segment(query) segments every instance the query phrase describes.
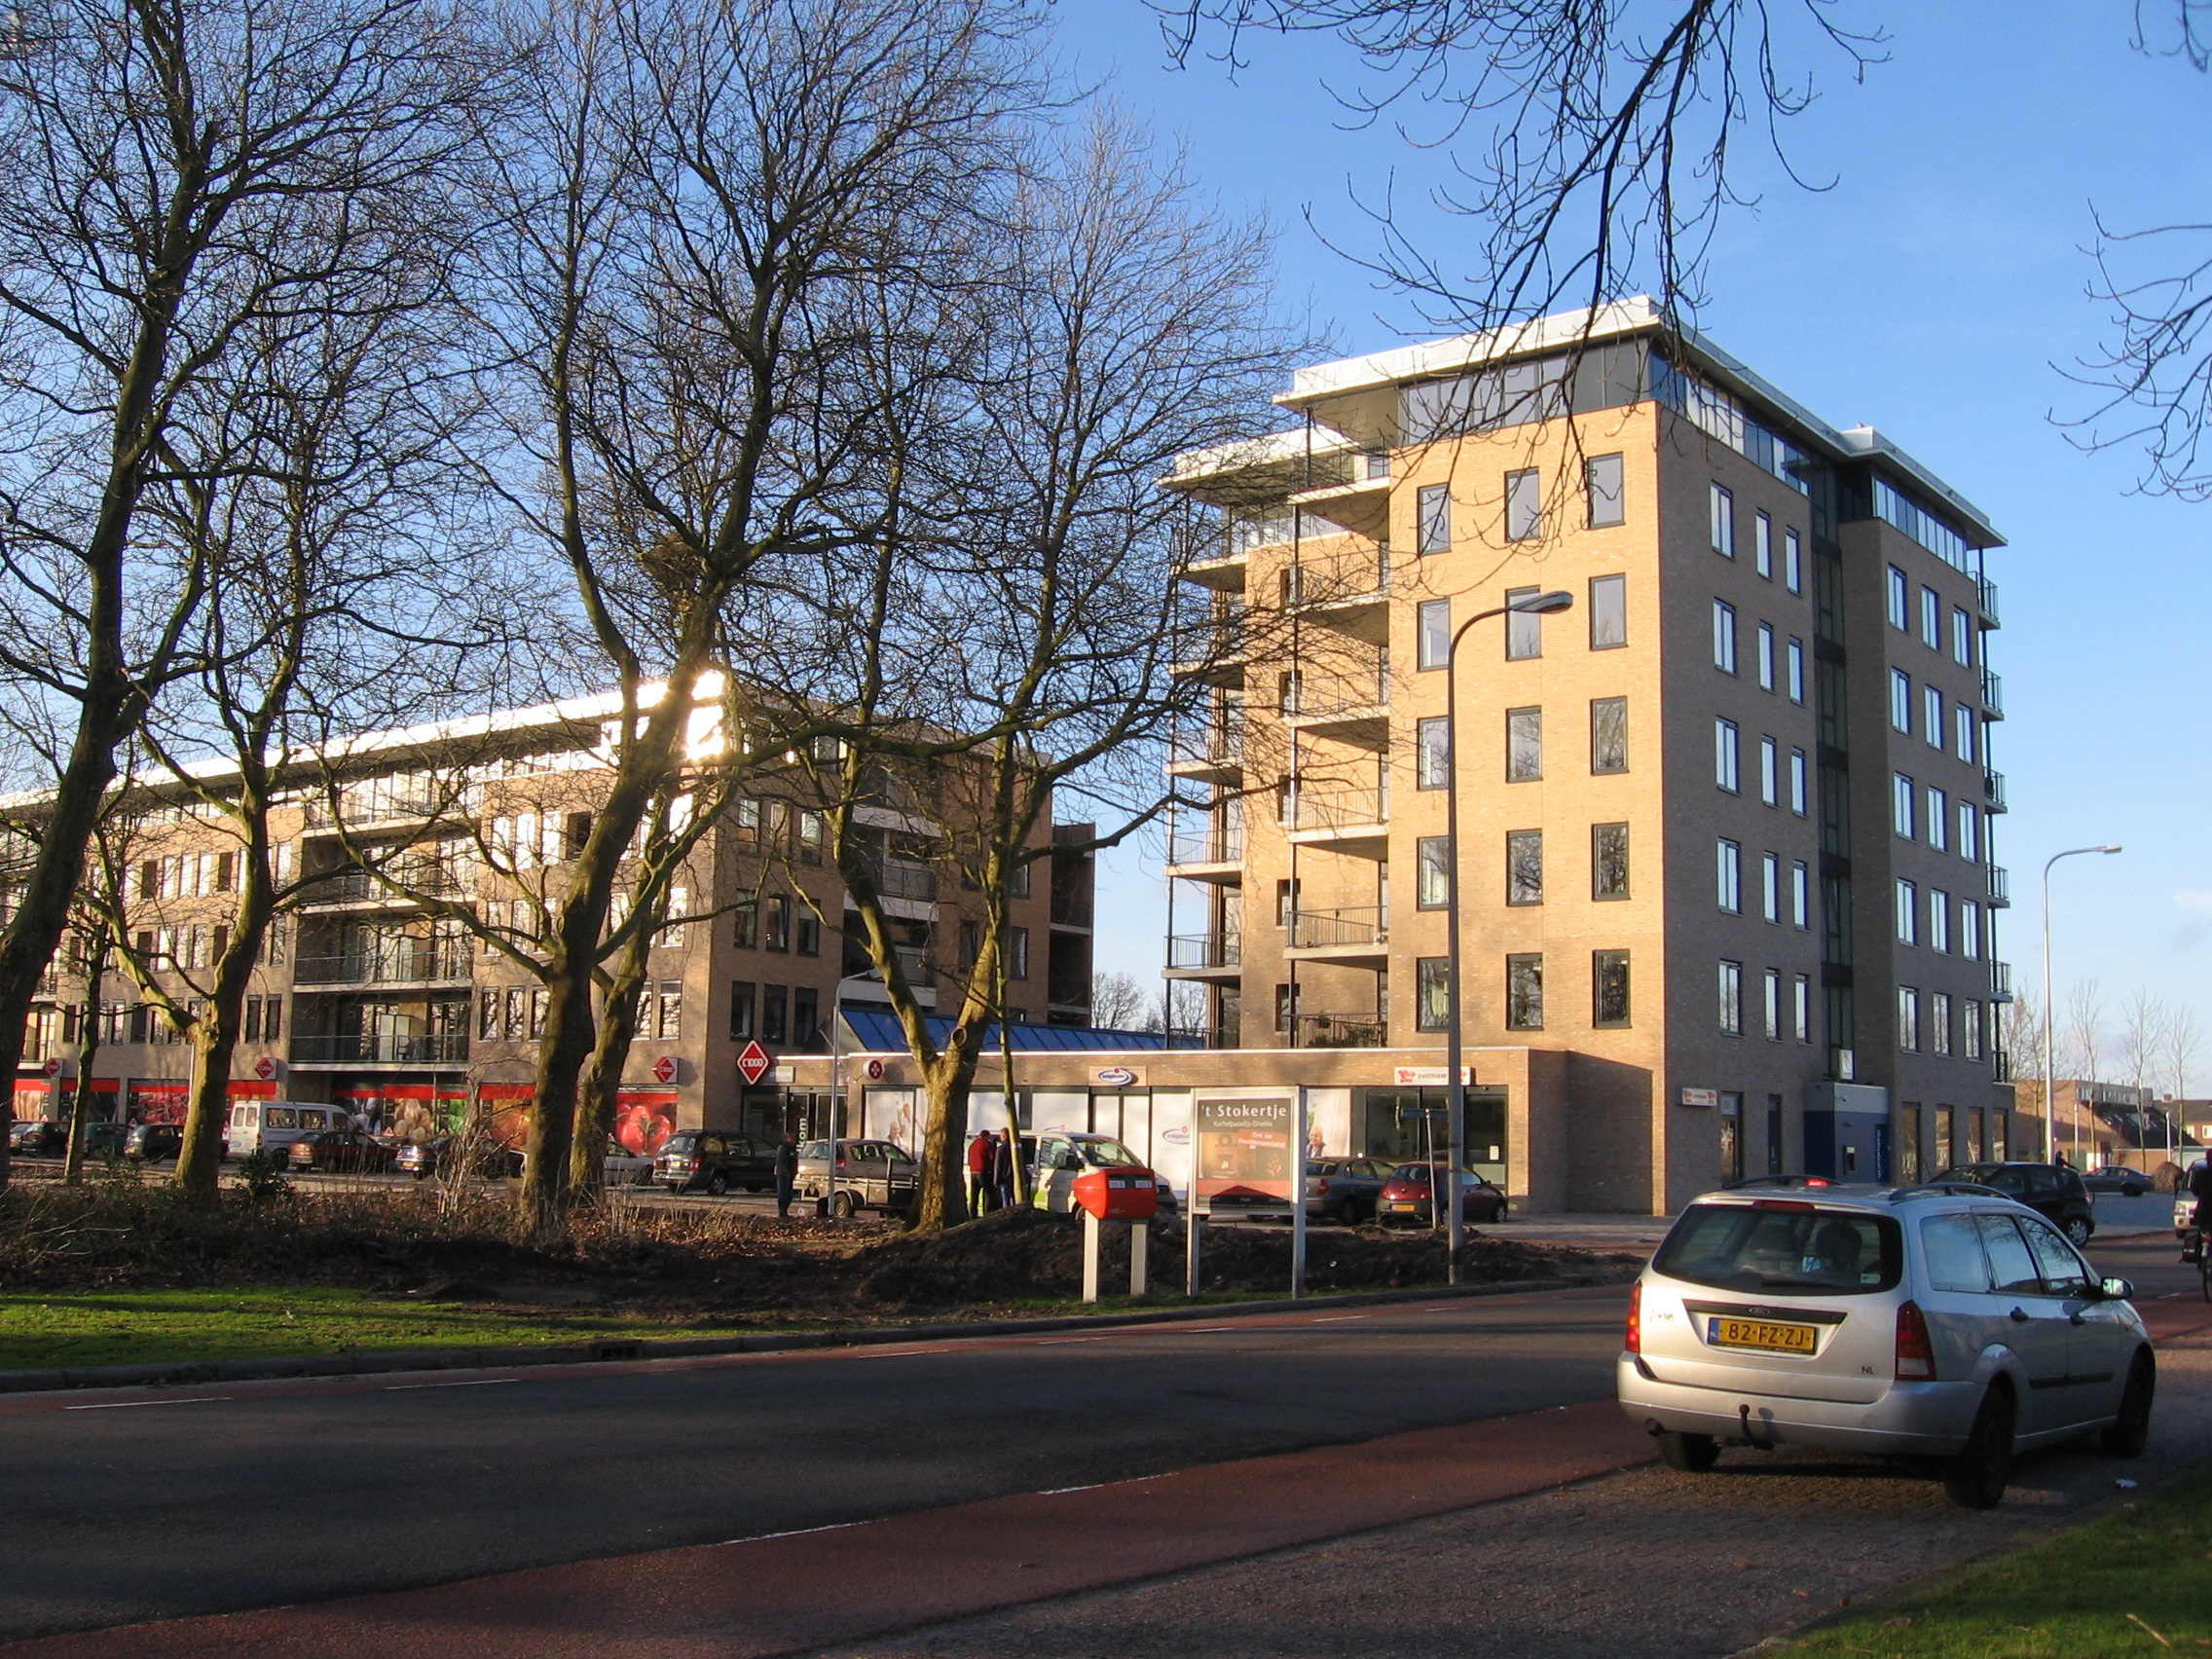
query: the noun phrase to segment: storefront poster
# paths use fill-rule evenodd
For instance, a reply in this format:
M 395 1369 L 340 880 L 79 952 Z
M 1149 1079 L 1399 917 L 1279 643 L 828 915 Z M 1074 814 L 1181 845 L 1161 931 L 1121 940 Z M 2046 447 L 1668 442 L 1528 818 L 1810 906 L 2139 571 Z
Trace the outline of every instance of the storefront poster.
M 189 1085 L 182 1082 L 134 1081 L 130 1084 L 127 1115 L 129 1122 L 180 1125 L 185 1122 L 189 1098 Z
M 661 1090 L 623 1087 L 619 1091 L 613 1138 L 622 1150 L 634 1156 L 656 1157 L 662 1144 L 675 1130 L 679 1096 L 676 1090 Z
M 1194 1106 L 1198 1143 L 1197 1202 L 1202 1213 L 1214 1198 L 1225 1197 L 1291 1200 L 1295 1174 L 1293 1153 L 1296 1109 L 1289 1099 L 1200 1099 Z

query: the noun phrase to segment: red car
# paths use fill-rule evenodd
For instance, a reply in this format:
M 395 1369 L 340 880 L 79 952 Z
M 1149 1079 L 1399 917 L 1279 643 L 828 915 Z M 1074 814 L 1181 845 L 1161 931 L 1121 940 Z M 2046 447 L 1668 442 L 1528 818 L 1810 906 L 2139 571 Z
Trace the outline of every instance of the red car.
M 1399 1165 L 1384 1184 L 1377 1203 L 1376 1220 L 1385 1226 L 1406 1222 L 1425 1226 L 1432 1222 L 1431 1188 L 1444 1171 L 1442 1164 L 1409 1163 Z M 1462 1217 L 1467 1222 L 1493 1224 L 1505 1220 L 1507 1209 L 1506 1196 L 1486 1178 L 1471 1173 L 1461 1175 Z
M 392 1168 L 396 1156 L 394 1148 L 355 1129 L 333 1129 L 303 1135 L 290 1146 L 288 1164 L 293 1171 L 379 1173 Z

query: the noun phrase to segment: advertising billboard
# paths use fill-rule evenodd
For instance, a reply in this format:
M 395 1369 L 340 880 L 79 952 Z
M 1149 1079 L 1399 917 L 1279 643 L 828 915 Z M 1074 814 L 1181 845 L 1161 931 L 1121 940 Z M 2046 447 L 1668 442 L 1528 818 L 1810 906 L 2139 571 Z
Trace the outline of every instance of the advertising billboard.
M 1209 1213 L 1218 1199 L 1233 1207 L 1269 1199 L 1291 1204 L 1296 1174 L 1293 1141 L 1296 1130 L 1296 1107 L 1288 1097 L 1264 1099 L 1198 1099 L 1194 1104 L 1197 1152 L 1194 1204 L 1199 1213 Z

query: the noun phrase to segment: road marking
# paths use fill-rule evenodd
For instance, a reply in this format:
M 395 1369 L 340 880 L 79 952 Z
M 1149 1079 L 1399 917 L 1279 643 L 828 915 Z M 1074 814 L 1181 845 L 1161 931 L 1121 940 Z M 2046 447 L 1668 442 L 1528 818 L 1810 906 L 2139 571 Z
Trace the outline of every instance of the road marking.
M 876 1350 L 866 1350 L 856 1353 L 853 1357 L 909 1357 L 939 1351 L 932 1348 L 914 1348 L 916 1349 L 888 1351 Z
M 1154 1334 L 1198 1334 L 1234 1331 L 1237 1327 L 1228 1326 L 1200 1327 L 1175 1326 L 1157 1327 Z
M 382 1391 L 411 1391 L 426 1389 L 488 1385 L 519 1382 L 519 1378 L 469 1380 L 420 1384 L 406 1384 L 385 1385 Z
M 723 1547 L 778 1539 L 808 1535 L 848 1529 L 866 1524 L 862 1522 L 850 1522 L 742 1537 L 723 1541 Z
M 61 1408 L 69 1411 L 115 1409 L 131 1409 L 141 1407 L 175 1405 L 198 1403 L 225 1403 L 234 1398 L 227 1396 L 207 1396 L 183 1398 L 71 1405 Z
M 1314 1318 L 1312 1323 L 1343 1322 L 1367 1318 L 1368 1314 L 1358 1314 L 1354 1315 L 1345 1315 Z
M 1074 1343 L 1100 1342 L 1108 1339 L 1101 1336 L 1053 1339 L 1042 1339 L 1032 1346 L 1063 1346 Z
M 1111 1483 L 1091 1483 L 1086 1485 L 1082 1485 L 1059 1489 L 1050 1489 L 1039 1492 L 1036 1495 L 1046 1496 L 1058 1495 L 1094 1490 L 1098 1490 Z

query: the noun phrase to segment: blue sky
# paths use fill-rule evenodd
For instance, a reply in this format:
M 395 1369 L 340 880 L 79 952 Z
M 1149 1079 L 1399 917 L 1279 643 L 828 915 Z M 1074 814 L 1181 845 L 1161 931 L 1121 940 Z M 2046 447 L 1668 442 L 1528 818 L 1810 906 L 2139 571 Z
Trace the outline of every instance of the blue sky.
M 2209 803 L 2202 699 L 2212 508 L 2138 493 L 2139 452 L 2083 455 L 2049 419 L 2088 405 L 2053 367 L 2096 350 L 2105 314 L 2087 293 L 2093 205 L 2117 228 L 2211 217 L 2199 181 L 2212 147 L 2212 80 L 2177 58 L 2131 51 L 2129 5 L 1926 7 L 1846 0 L 1841 16 L 1887 28 L 1889 58 L 1853 85 L 1839 59 L 1822 58 L 1821 99 L 1787 129 L 1791 160 L 1803 175 L 1836 182 L 1818 195 L 1792 185 L 1748 134 L 1739 153 L 1759 201 L 1726 219 L 1712 260 L 1700 327 L 1837 426 L 1871 423 L 1979 504 L 2011 541 L 1990 556 L 2005 613 L 1990 658 L 2004 678 L 2009 716 L 1994 744 L 2013 808 L 1996 835 L 2017 903 L 2001 926 L 2001 951 L 2031 985 L 2041 974 L 2039 872 L 2050 851 L 2092 842 L 2123 842 L 2122 856 L 2068 861 L 2052 879 L 2059 1002 L 2073 980 L 2095 977 L 2113 1013 L 2138 986 L 2192 1004 L 2212 1028 L 2212 864 L 2199 821 Z M 1348 192 L 1375 193 L 1394 172 L 1401 202 L 1441 177 L 1441 163 L 1382 130 L 1346 131 L 1319 80 L 1348 62 L 1325 41 L 1252 41 L 1249 66 L 1234 76 L 1210 61 L 1172 70 L 1143 0 L 1062 0 L 1059 36 L 1074 64 L 1188 153 L 1192 174 L 1228 208 L 1263 212 L 1279 228 L 1283 300 L 1350 354 L 1423 333 L 1417 317 L 1309 229 L 1354 247 L 1368 235 Z M 1157 985 L 1164 909 L 1156 848 L 1108 856 L 1097 962 Z M 1466 227 L 1437 219 L 1436 246 L 1467 239 Z M 2210 1044 L 2196 1081 L 2212 1077 Z

